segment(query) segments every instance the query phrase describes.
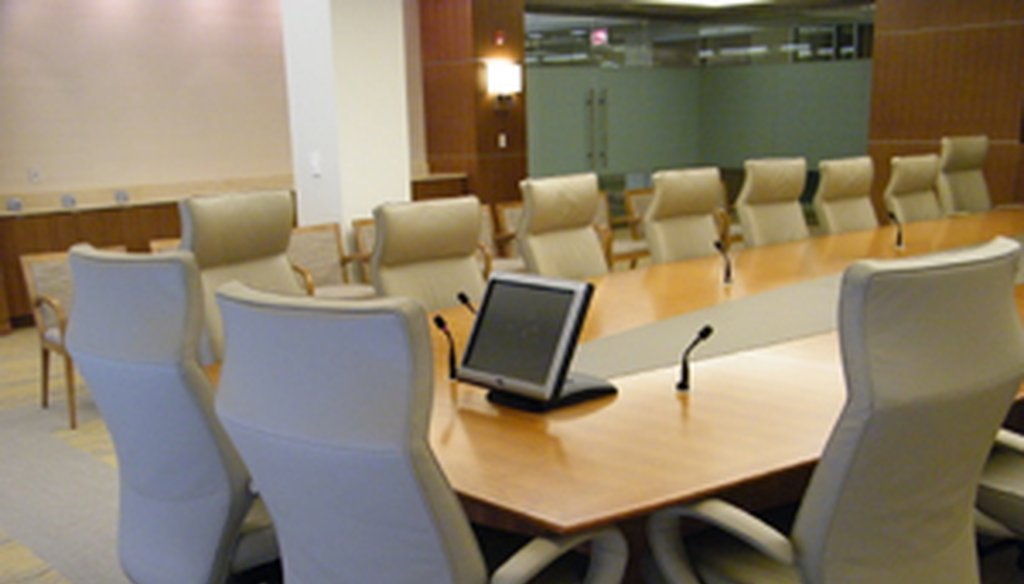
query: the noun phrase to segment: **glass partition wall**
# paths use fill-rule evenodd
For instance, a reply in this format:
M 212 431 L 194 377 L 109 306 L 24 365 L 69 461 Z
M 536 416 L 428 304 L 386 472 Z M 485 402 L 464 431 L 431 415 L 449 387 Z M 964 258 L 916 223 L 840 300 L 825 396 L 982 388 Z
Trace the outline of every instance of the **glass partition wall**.
M 540 14 L 526 16 L 527 135 L 530 176 L 545 176 L 584 171 L 595 171 L 612 197 L 613 213 L 620 213 L 623 190 L 650 186 L 650 173 L 660 169 L 708 164 L 721 167 L 734 197 L 744 159 L 767 156 L 806 156 L 812 169 L 819 159 L 864 154 L 867 148 L 872 26 L 870 19 L 850 22 L 696 24 L 662 19 Z

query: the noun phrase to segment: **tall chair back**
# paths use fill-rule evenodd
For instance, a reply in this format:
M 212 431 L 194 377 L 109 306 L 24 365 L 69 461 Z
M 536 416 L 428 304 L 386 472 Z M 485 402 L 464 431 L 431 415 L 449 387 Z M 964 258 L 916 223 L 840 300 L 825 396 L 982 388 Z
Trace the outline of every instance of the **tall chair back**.
M 878 222 L 871 200 L 871 189 L 874 172 L 872 159 L 867 156 L 849 158 L 824 160 L 819 163 L 820 178 L 814 198 L 814 207 L 818 220 L 828 234 L 832 234 L 873 229 L 878 227 Z
M 1024 346 L 1013 293 L 1020 246 L 1002 238 L 979 248 L 928 257 L 887 262 L 865 261 L 853 265 L 844 275 L 840 295 L 839 332 L 848 396 L 799 511 L 792 535 L 805 582 L 978 582 L 973 514 L 975 491 L 983 463 L 1024 374 Z
M 884 201 L 887 208 L 902 223 L 939 219 L 944 215 L 940 205 L 936 188 L 939 172 L 939 157 L 934 154 L 922 154 L 924 155 L 894 156 L 891 160 L 891 175 L 884 193 Z
M 274 296 L 234 284 L 222 290 L 221 301 L 229 340 L 217 398 L 217 413 L 253 471 L 277 527 L 283 555 L 286 582 L 485 582 L 485 566 L 463 512 L 430 450 L 427 433 L 433 393 L 432 353 L 426 316 L 420 304 L 406 298 L 388 298 L 349 303 Z M 331 356 L 324 356 L 323 347 L 331 347 Z
M 201 348 L 203 362 L 218 361 L 223 352 L 223 331 L 215 296 L 216 288 L 227 282 L 237 280 L 264 290 L 300 295 L 306 293 L 295 276 L 288 259 L 287 252 L 294 220 L 294 209 L 291 195 L 285 190 L 187 198 L 178 203 L 182 226 L 181 249 L 191 251 L 200 270 L 205 318 L 204 336 Z
M 458 304 L 457 295 L 461 291 L 477 302 L 483 294 L 484 280 L 477 259 L 481 226 L 480 203 L 474 196 L 459 197 L 407 203 L 389 203 L 378 206 L 374 211 L 376 238 L 371 259 L 372 282 L 381 296 L 407 296 L 418 301 L 429 311 Z
M 73 319 L 68 329 L 68 344 L 101 412 L 116 448 L 120 481 L 119 551 L 123 569 L 132 581 L 144 583 L 181 582 L 224 582 L 228 575 L 276 558 L 276 546 L 266 513 L 249 515 L 254 499 L 248 488 L 249 474 L 214 414 L 212 389 L 198 361 L 197 353 L 203 318 L 200 275 L 189 253 L 175 251 L 136 255 L 99 251 L 81 244 L 72 249 L 70 260 L 76 288 Z
M 598 215 L 601 195 L 596 174 L 585 173 L 545 178 L 521 180 L 520 187 L 524 202 L 523 213 L 517 233 L 518 245 L 530 272 L 546 276 L 580 279 L 607 274 L 608 264 L 603 244 L 594 226 L 595 219 Z
M 661 171 L 653 174 L 654 196 L 644 218 L 644 230 L 651 252 L 652 262 L 657 263 L 673 262 L 689 258 L 716 254 L 714 244 L 719 238 L 719 226 L 715 215 L 723 210 L 725 199 L 725 190 L 718 167 L 699 168 Z
M 744 181 L 737 199 L 736 206 L 746 245 L 754 247 L 797 240 L 808 237 L 809 233 L 799 200 L 803 192 L 806 180 L 806 159 L 801 158 L 771 158 L 748 160 L 744 163 L 745 170 Z
M 940 201 L 946 214 L 957 211 L 974 212 L 988 211 L 992 205 L 989 191 L 984 173 L 984 167 L 989 145 L 988 137 L 984 135 L 971 136 L 942 137 L 941 144 L 940 172 L 937 185 Z

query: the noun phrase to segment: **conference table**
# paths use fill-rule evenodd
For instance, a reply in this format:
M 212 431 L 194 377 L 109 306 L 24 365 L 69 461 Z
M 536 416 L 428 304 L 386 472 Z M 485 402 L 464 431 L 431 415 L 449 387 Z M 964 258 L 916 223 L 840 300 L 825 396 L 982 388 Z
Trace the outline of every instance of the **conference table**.
M 846 398 L 838 341 L 833 326 L 809 334 L 781 335 L 759 344 L 694 361 L 691 391 L 677 392 L 678 361 L 611 376 L 619 394 L 544 413 L 530 413 L 490 404 L 481 388 L 447 379 L 447 346 L 440 334 L 435 335 L 435 392 L 429 441 L 447 476 L 474 519 L 534 532 L 564 534 L 609 524 L 638 523 L 653 510 L 710 496 L 725 496 L 741 502 L 765 505 L 798 499 Z M 626 362 L 656 349 L 627 336 L 691 314 L 725 310 L 772 294 L 784 298 L 788 291 L 819 281 L 838 281 L 838 275 L 856 259 L 907 257 L 983 243 L 996 236 L 1024 235 L 1024 210 L 1008 209 L 904 225 L 905 249 L 897 249 L 895 226 L 733 251 L 734 281 L 722 283 L 723 259 L 716 256 L 613 273 L 594 279 L 595 293 L 582 333 L 580 352 L 607 340 L 624 339 L 613 351 Z M 474 317 L 461 306 L 443 311 L 461 349 Z M 677 356 L 696 331 L 687 324 L 670 348 L 657 350 Z M 1024 287 L 1017 286 L 1018 306 L 1024 308 Z

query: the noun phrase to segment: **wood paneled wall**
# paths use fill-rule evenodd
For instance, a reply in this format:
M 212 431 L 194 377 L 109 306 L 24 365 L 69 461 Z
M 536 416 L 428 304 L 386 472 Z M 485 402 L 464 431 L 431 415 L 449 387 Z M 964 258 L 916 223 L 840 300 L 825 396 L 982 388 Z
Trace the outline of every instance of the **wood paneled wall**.
M 987 134 L 992 142 L 985 170 L 994 202 L 1024 201 L 1024 2 L 1013 0 L 877 0 L 876 5 L 874 57 L 869 142 L 869 151 L 876 165 L 875 201 L 881 211 L 881 195 L 890 173 L 890 156 L 938 151 L 941 136 Z
M 507 58 L 522 64 L 524 55 L 523 15 L 525 8 L 525 0 L 433 0 L 420 3 L 420 17 L 427 148 L 430 171 L 438 173 L 454 172 L 467 174 L 467 188 L 486 203 L 519 198 L 517 182 L 526 175 L 526 143 L 525 108 L 522 95 L 516 96 L 508 106 L 497 106 L 494 97 L 486 94 L 484 59 Z M 499 145 L 498 134 L 505 134 L 505 147 Z

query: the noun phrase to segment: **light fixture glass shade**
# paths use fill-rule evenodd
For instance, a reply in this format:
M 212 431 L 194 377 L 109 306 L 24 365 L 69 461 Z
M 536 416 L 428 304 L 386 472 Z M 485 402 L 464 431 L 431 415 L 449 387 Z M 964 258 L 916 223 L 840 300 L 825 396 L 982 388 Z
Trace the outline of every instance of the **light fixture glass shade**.
M 507 96 L 521 93 L 522 89 L 522 74 L 521 65 L 511 61 L 499 60 L 489 60 L 486 62 L 487 80 L 487 92 L 492 95 Z

